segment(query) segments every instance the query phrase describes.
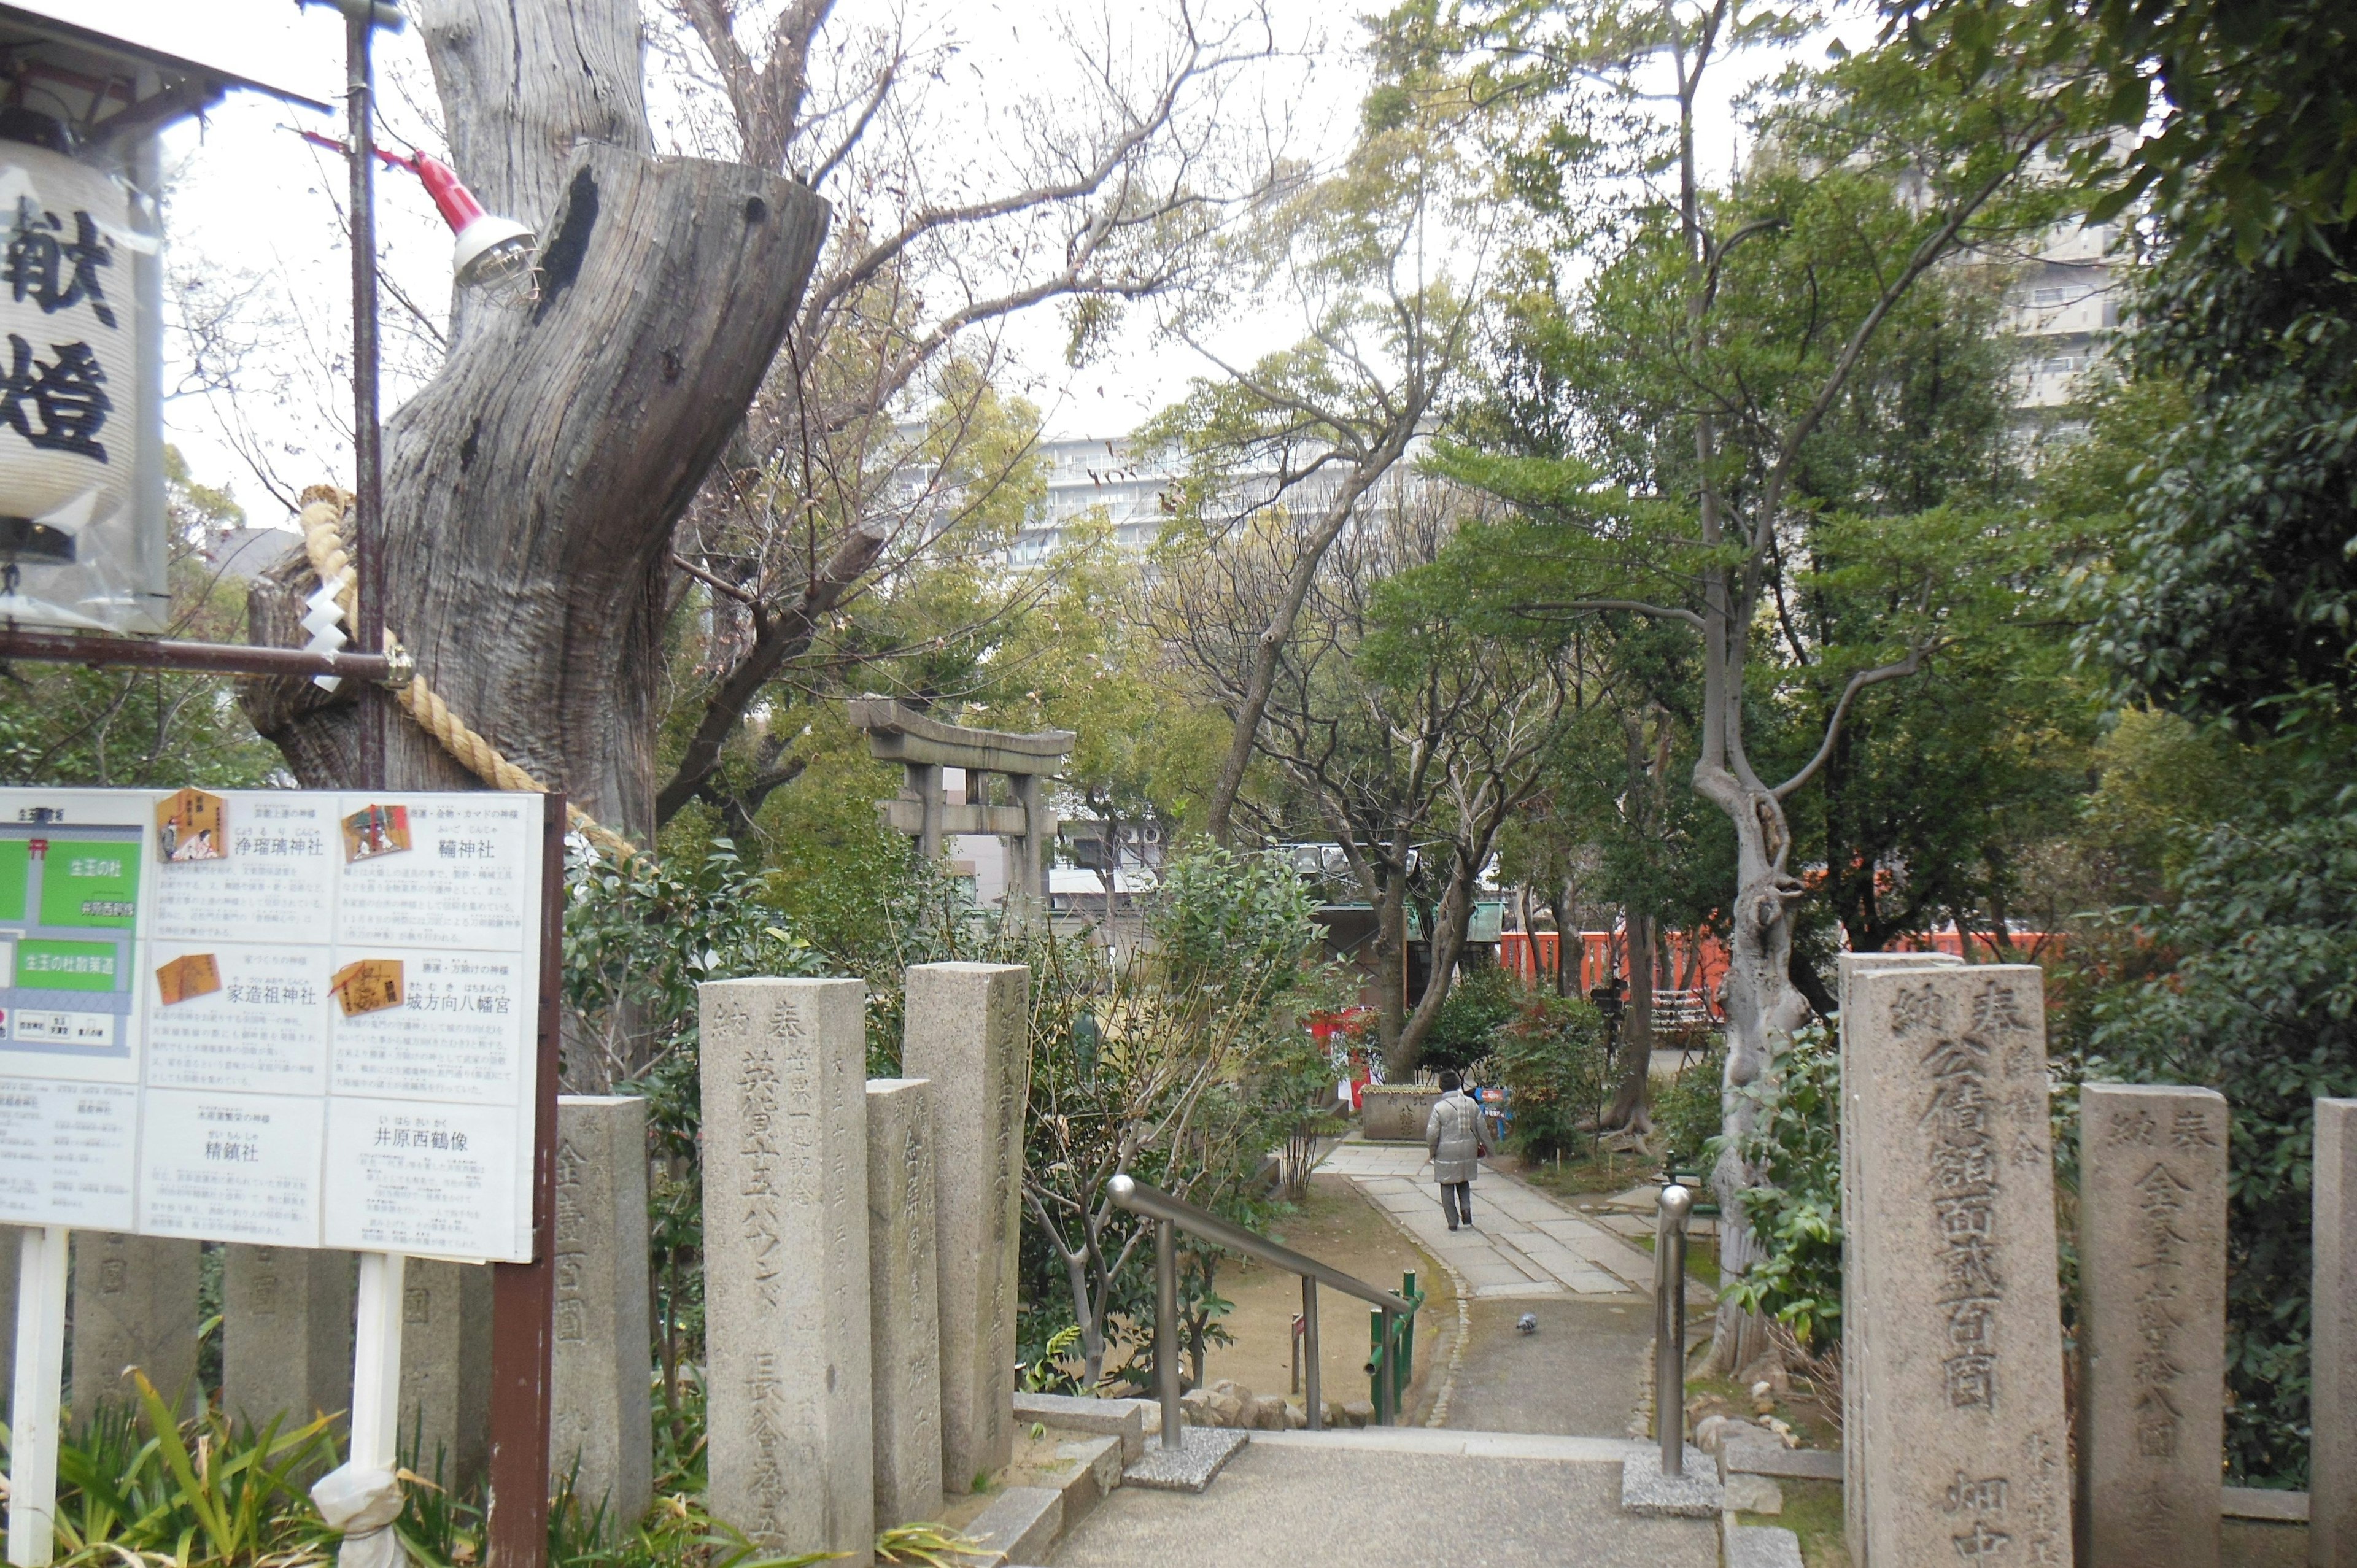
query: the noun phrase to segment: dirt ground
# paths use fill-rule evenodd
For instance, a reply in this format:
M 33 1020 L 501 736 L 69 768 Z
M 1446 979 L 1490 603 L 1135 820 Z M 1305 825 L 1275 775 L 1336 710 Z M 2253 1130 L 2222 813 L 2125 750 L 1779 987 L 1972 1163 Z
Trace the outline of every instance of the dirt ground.
M 1415 1354 L 1415 1378 L 1406 1407 L 1419 1421 L 1438 1387 L 1435 1368 L 1444 1368 L 1455 1334 L 1456 1305 L 1448 1275 L 1341 1177 L 1315 1176 L 1303 1208 L 1271 1226 L 1269 1234 L 1286 1246 L 1380 1287 L 1397 1290 L 1403 1271 L 1413 1270 L 1428 1300 L 1418 1316 Z M 1235 1307 L 1224 1321 L 1236 1342 L 1209 1349 L 1207 1380 L 1232 1379 L 1257 1394 L 1286 1394 L 1298 1405 L 1301 1395 L 1291 1392 L 1291 1321 L 1301 1309 L 1298 1277 L 1265 1265 L 1230 1263 L 1222 1266 L 1218 1289 Z M 1357 1299 L 1321 1286 L 1319 1293 L 1322 1391 L 1327 1401 L 1371 1400 L 1364 1365 L 1369 1347 L 1368 1307 Z

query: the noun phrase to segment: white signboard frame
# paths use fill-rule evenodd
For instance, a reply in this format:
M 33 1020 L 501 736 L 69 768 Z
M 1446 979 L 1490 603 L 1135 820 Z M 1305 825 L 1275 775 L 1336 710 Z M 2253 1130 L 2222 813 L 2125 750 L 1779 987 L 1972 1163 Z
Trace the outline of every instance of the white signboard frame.
M 472 1261 L 531 1262 L 544 956 L 544 798 L 506 792 L 184 791 L 0 789 L 0 1222 Z

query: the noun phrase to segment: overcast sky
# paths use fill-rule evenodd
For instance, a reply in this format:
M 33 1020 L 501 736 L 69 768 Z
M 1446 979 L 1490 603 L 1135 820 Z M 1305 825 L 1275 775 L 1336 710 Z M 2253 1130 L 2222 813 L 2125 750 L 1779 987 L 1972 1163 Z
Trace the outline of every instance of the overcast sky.
M 170 266 L 193 319 L 221 316 L 237 394 L 208 390 L 187 331 L 167 330 L 167 430 L 200 479 L 229 485 L 259 524 L 284 521 L 255 471 L 258 465 L 292 489 L 332 476 L 349 482 L 349 263 L 341 219 L 342 160 L 297 139 L 294 127 L 340 134 L 340 118 L 243 91 L 168 134 Z M 274 0 L 36 0 L 307 95 L 339 103 L 345 48 L 339 14 Z M 1051 435 L 1121 435 L 1211 368 L 1190 350 L 1131 331 L 1114 354 L 1077 373 L 1061 366 L 1062 329 L 1051 311 L 1039 311 L 1009 332 L 1025 392 L 1045 410 Z M 1003 81 L 1013 91 L 1053 90 L 1061 56 L 1044 44 L 1057 12 L 1092 16 L 1103 1 L 839 0 L 831 28 L 895 14 L 959 46 L 954 68 L 935 91 L 968 97 L 982 113 Z M 1294 112 L 1298 154 L 1330 160 L 1347 145 L 1365 74 L 1356 54 L 1358 5 L 1271 0 L 1280 40 L 1293 57 L 1267 68 L 1261 91 Z M 449 237 L 421 188 L 405 173 L 380 175 L 380 224 L 391 291 L 384 303 L 388 413 L 431 371 L 434 344 L 398 293 L 435 317 L 447 304 Z M 441 154 L 430 78 L 414 28 L 381 40 L 379 83 L 387 139 Z M 1735 154 L 1735 124 L 1726 99 L 1775 62 L 1760 59 L 1726 76 L 1701 140 L 1707 161 L 1723 170 Z M 1221 348 L 1247 359 L 1286 323 L 1245 318 L 1231 324 Z M 650 84 L 652 116 L 665 119 L 665 82 Z

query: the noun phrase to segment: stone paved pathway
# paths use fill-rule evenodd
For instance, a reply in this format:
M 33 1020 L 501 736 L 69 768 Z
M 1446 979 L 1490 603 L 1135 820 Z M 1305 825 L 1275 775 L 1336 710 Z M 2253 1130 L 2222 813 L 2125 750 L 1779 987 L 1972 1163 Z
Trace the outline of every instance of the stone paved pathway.
M 1571 1295 L 1621 1298 L 1650 1295 L 1652 1256 L 1589 1217 L 1581 1215 L 1532 1187 L 1490 1169 L 1473 1186 L 1474 1229 L 1448 1231 L 1421 1145 L 1367 1142 L 1354 1135 L 1333 1148 L 1317 1168 L 1322 1173 L 1348 1176 L 1369 1198 L 1405 1225 L 1427 1251 L 1451 1264 L 1473 1296 L 1482 1299 Z

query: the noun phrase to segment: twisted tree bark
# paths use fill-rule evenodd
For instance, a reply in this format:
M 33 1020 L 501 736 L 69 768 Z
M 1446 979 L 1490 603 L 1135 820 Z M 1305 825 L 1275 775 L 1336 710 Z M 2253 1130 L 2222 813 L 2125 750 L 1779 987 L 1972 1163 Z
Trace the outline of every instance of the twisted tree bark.
M 543 240 L 531 291 L 464 299 L 454 312 L 453 347 L 442 371 L 386 424 L 383 536 L 388 626 L 414 653 L 420 675 L 500 751 L 617 830 L 644 833 L 653 827 L 652 745 L 671 532 L 750 401 L 789 325 L 825 231 L 826 205 L 799 183 L 742 165 L 651 157 L 640 91 L 635 0 L 566 0 L 514 8 L 499 0 L 425 0 L 422 21 L 458 168 L 489 206 L 532 223 Z M 361 705 L 389 700 L 349 684 L 331 698 L 303 683 L 253 681 L 240 692 L 248 714 L 308 787 L 355 783 Z M 387 714 L 387 780 L 397 787 L 462 789 L 479 784 L 395 710 Z M 298 557 L 281 564 L 253 596 L 253 639 L 293 644 L 309 574 Z

